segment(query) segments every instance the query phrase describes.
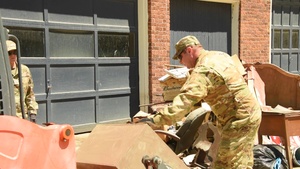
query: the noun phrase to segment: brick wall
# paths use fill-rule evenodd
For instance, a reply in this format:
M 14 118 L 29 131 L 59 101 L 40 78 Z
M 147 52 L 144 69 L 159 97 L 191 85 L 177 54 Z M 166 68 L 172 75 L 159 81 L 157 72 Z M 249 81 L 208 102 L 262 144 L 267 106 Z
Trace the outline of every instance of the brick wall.
M 269 63 L 270 53 L 269 55 L 270 35 L 270 0 L 241 0 L 240 5 L 240 14 L 239 47 L 239 54 L 240 58 L 247 63 L 261 62 L 264 63 L 266 62 Z
M 149 101 L 153 103 L 162 102 L 163 100 L 162 96 L 157 96 L 162 94 L 162 90 L 159 83 L 158 79 L 166 73 L 163 70 L 165 64 L 169 64 L 169 60 L 170 32 L 170 0 L 149 0 L 148 3 L 149 19 L 148 17 L 149 35 L 149 77 L 150 97 Z

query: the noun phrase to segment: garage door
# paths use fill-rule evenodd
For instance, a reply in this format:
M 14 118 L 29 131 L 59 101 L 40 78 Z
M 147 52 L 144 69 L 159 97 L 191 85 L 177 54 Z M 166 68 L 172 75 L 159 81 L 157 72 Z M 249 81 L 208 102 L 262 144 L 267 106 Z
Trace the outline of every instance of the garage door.
M 137 0 L 50 0 L 13 0 L 13 1 L 0 1 L 0 7 L 5 26 L 10 29 L 10 33 L 18 37 L 21 45 L 21 62 L 29 66 L 32 72 L 35 88 L 36 97 L 39 104 L 38 117 L 38 123 L 51 122 L 59 124 L 67 123 L 73 125 L 76 132 L 90 131 L 98 123 L 126 121 L 139 110 L 138 69 L 138 56 L 137 41 L 138 37 L 137 18 Z
M 289 0 L 283 1 L 277 0 L 273 0 L 272 11 L 272 33 L 271 38 L 272 36 L 271 57 L 271 62 L 285 70 L 295 74 L 300 74 L 300 45 L 299 41 L 300 37 L 299 30 L 300 32 L 300 24 L 299 20 L 300 4 L 299 0 Z
M 171 18 L 170 25 L 171 33 L 170 37 L 171 41 L 170 51 L 170 55 L 171 59 L 175 52 L 174 47 L 177 41 L 181 38 L 187 35 L 193 35 L 197 37 L 206 50 L 217 50 L 225 52 L 231 55 L 231 4 L 220 3 L 206 2 L 195 0 L 170 0 L 171 5 L 170 8 Z M 178 64 L 178 61 L 171 60 L 171 64 Z

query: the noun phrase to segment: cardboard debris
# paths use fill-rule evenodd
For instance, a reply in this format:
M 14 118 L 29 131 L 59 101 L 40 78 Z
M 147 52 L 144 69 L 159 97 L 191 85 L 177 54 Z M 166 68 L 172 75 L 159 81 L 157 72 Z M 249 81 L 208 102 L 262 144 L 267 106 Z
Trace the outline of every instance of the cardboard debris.
M 189 69 L 185 67 L 181 67 L 183 68 L 178 68 L 167 70 L 169 69 L 164 69 L 164 70 L 166 73 L 167 74 L 158 79 L 160 82 L 161 86 L 163 90 L 163 95 L 164 101 L 172 101 L 174 97 L 178 95 L 180 92 L 180 90 L 183 85 L 187 79 L 187 78 L 189 74 Z
M 187 77 L 189 70 L 187 67 L 182 67 L 184 68 L 178 68 L 167 70 L 169 69 L 164 69 L 167 74 L 176 79 L 180 79 L 184 78 L 185 79 Z
M 138 113 L 133 116 L 133 118 L 145 118 L 149 116 L 151 114 L 141 111 L 138 112 Z
M 280 105 L 278 105 L 274 108 L 273 108 L 270 106 L 264 106 L 263 109 L 264 112 L 273 113 L 285 114 L 286 113 L 299 112 L 299 110 L 294 110 L 284 107 Z

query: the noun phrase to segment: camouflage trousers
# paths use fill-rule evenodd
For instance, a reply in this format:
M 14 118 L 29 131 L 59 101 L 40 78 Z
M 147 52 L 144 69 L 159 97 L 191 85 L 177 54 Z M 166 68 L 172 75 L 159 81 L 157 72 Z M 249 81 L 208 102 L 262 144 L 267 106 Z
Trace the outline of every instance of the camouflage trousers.
M 256 117 L 252 118 L 244 119 L 227 123 L 228 125 L 224 127 L 221 134 L 221 138 L 216 158 L 213 163 L 212 168 L 215 169 L 252 169 L 253 165 L 253 149 L 254 143 L 261 120 L 261 113 L 256 113 Z

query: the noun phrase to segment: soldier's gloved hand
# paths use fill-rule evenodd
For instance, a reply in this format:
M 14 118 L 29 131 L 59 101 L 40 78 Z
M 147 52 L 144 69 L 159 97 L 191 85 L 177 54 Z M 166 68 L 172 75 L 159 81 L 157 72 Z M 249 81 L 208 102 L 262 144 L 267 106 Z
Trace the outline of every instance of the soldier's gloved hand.
M 36 123 L 36 114 L 29 114 L 30 121 L 34 123 Z

